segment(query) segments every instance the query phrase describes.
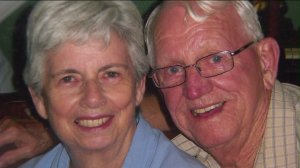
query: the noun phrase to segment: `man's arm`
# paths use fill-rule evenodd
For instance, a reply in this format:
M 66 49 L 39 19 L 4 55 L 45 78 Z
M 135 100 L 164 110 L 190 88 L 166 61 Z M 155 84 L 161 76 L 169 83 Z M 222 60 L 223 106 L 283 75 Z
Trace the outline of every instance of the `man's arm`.
M 12 167 L 16 167 L 20 164 L 29 159 L 46 151 L 50 148 L 57 143 L 55 136 L 50 132 L 42 121 L 33 116 L 30 112 L 29 104 L 24 97 L 20 96 L 17 94 L 1 94 L 0 97 L 0 168 Z
M 10 166 L 16 166 L 29 159 L 35 156 L 44 152 L 54 145 L 54 141 L 50 134 L 40 122 L 34 121 L 29 125 L 24 125 L 20 122 L 15 121 L 9 117 L 5 117 L 0 120 L 0 168 L 4 168 Z

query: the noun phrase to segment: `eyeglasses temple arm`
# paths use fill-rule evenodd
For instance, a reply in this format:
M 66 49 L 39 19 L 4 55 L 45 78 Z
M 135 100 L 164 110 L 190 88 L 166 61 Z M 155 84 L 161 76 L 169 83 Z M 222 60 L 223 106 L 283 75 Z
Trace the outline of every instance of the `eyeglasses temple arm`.
M 239 54 L 239 53 L 250 46 L 258 41 L 259 40 L 255 40 L 253 41 L 252 41 L 246 44 L 237 50 L 231 53 L 232 56 Z

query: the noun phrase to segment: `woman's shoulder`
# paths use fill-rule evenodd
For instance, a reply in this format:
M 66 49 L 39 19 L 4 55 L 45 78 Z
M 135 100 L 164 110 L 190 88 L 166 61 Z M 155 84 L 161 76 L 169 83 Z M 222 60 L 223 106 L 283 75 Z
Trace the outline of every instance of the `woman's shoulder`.
M 33 158 L 28 161 L 19 167 L 20 168 L 49 168 L 54 166 L 52 165 L 57 165 L 54 167 L 61 168 L 69 167 L 65 164 L 69 164 L 69 158 L 62 144 L 59 144 L 57 145 L 47 152 L 43 154 Z M 66 166 L 63 166 L 64 165 Z

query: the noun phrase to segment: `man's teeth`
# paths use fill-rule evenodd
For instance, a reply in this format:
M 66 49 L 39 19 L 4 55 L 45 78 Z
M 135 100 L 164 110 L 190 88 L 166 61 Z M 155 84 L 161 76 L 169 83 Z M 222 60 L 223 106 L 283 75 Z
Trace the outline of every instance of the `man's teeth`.
M 219 107 L 223 105 L 223 102 L 219 103 L 208 107 L 206 108 L 205 108 L 193 110 L 193 114 L 195 115 L 205 113 Z
M 104 118 L 92 120 L 79 120 L 77 121 L 78 125 L 85 127 L 97 127 L 102 125 L 108 121 L 109 117 L 106 117 Z

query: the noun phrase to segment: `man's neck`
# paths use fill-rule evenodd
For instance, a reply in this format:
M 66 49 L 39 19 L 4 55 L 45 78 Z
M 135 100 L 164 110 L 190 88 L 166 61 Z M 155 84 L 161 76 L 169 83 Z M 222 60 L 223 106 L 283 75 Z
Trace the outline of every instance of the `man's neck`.
M 261 105 L 260 112 L 255 118 L 254 123 L 251 127 L 243 129 L 239 137 L 235 137 L 235 140 L 231 140 L 229 143 L 217 146 L 217 147 L 206 149 L 206 151 L 212 155 L 222 168 L 230 167 L 231 168 L 235 167 L 238 168 L 252 168 L 255 163 L 256 157 L 258 153 L 262 143 L 265 131 L 268 112 L 270 100 L 271 93 L 268 92 L 263 101 Z

